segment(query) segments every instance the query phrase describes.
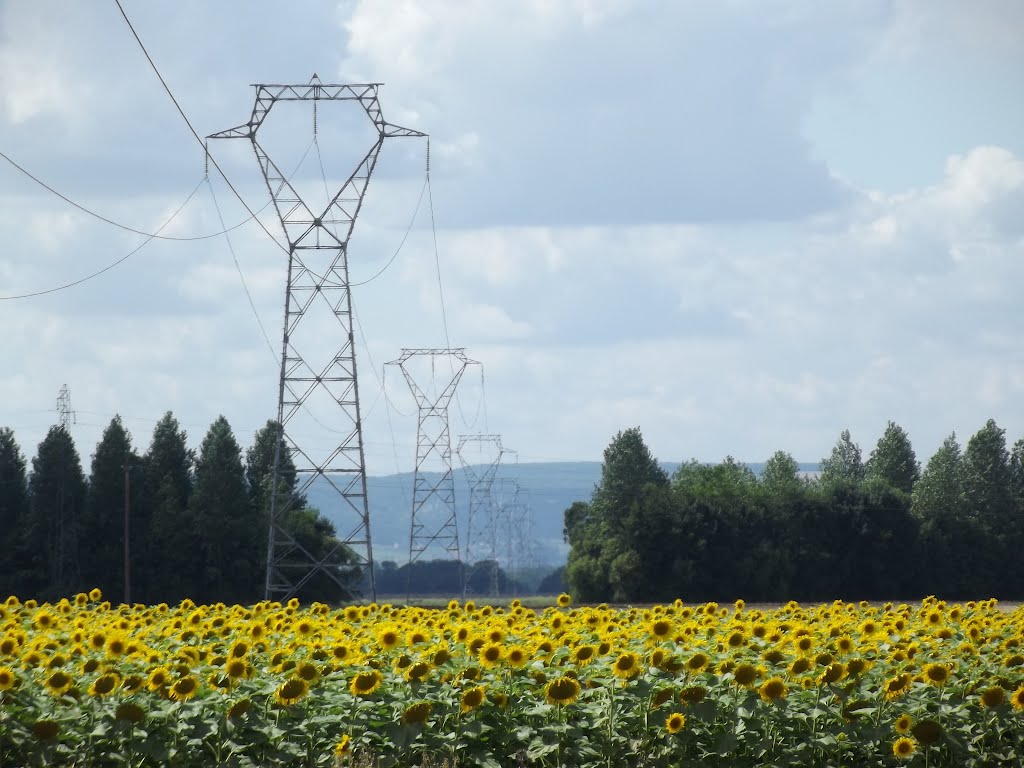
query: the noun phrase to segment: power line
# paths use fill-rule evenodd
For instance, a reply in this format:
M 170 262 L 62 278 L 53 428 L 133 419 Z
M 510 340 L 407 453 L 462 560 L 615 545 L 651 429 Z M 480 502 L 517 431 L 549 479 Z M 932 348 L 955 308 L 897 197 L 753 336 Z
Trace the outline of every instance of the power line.
M 153 240 L 155 235 L 151 235 L 134 249 L 124 256 L 101 269 L 84 277 L 74 281 L 47 289 L 24 294 L 8 296 L 0 296 L 0 301 L 15 300 L 35 297 L 52 293 L 76 286 L 101 275 L 119 265 L 139 251 Z M 172 222 L 185 207 L 202 185 L 206 177 L 204 177 L 183 202 L 168 219 L 163 222 L 157 230 L 157 234 Z
M 392 264 L 396 260 L 408 237 L 415 222 L 426 190 L 428 185 L 428 180 L 426 177 L 421 188 L 417 202 L 411 219 L 396 250 L 387 263 L 372 276 L 365 280 L 354 283 L 350 283 L 350 287 L 356 287 L 368 284 L 382 275 Z
M 439 293 L 443 326 L 446 344 L 446 348 L 451 348 L 446 314 L 446 310 L 440 266 L 435 217 L 432 195 L 432 187 L 430 183 L 430 141 L 428 136 L 427 142 L 426 161 L 426 183 L 428 196 L 435 263 Z M 479 416 L 479 408 L 472 424 L 468 422 L 462 408 L 460 399 L 456 390 L 454 397 L 456 405 L 463 423 L 469 429 L 474 428 Z M 448 362 L 453 365 L 450 357 Z M 454 374 L 454 367 L 451 368 Z
M 247 218 L 229 228 L 225 227 L 222 220 L 222 231 L 196 236 L 182 236 L 162 235 L 138 229 L 118 222 L 90 209 L 64 194 L 36 176 L 5 153 L 0 150 L 0 157 L 37 184 L 75 208 L 92 217 L 122 230 L 154 239 L 173 241 L 195 241 L 209 239 L 239 228 L 251 220 L 253 216 Z M 270 203 L 269 202 L 255 213 L 261 213 Z
M 120 0 L 114 0 L 127 25 L 161 84 L 187 125 L 192 134 L 203 149 L 207 156 L 232 192 L 242 204 L 245 209 L 277 246 L 285 253 L 289 252 L 266 227 L 247 203 L 228 178 L 215 159 L 208 153 L 206 143 L 197 132 L 163 77 L 128 17 L 121 4 Z
M 223 234 L 238 274 L 249 305 L 257 322 L 268 349 L 276 363 L 277 359 L 277 354 L 274 349 L 254 303 L 228 232 L 225 230 Z M 223 216 L 212 185 L 207 175 L 204 179 L 207 184 L 219 219 L 223 225 Z

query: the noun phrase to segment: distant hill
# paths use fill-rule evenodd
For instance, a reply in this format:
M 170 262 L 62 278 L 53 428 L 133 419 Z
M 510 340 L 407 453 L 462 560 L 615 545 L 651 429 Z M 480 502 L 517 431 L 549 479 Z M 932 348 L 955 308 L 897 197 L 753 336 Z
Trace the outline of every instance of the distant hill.
M 575 501 L 589 501 L 594 488 L 600 479 L 602 463 L 598 462 L 544 462 L 500 466 L 492 491 L 496 497 L 509 492 L 509 479 L 518 479 L 522 499 L 532 509 L 535 557 L 537 565 L 557 566 L 564 563 L 569 549 L 562 539 L 563 511 Z M 367 478 L 368 494 L 375 561 L 390 560 L 400 564 L 408 560 L 410 511 L 413 477 L 412 472 Z M 338 525 L 339 530 L 349 527 L 336 519 L 334 492 L 322 484 L 314 484 L 308 494 L 309 503 Z M 465 522 L 468 511 L 469 488 L 463 470 L 455 469 L 456 512 L 461 540 L 465 535 Z M 806 473 L 817 473 L 818 463 L 800 463 L 800 471 Z M 750 470 L 759 475 L 763 468 L 763 463 L 749 463 Z M 678 468 L 679 463 L 667 463 L 662 465 L 670 474 Z M 437 474 L 427 476 L 436 481 Z

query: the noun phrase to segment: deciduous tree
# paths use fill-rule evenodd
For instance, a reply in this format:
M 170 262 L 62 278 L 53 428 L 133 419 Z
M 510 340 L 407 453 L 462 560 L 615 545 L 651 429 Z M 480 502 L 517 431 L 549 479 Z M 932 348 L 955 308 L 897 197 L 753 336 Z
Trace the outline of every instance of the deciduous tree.
M 885 430 L 871 454 L 865 466 L 865 474 L 867 478 L 880 480 L 909 495 L 920 475 L 920 468 L 907 433 L 899 426 L 890 420 Z

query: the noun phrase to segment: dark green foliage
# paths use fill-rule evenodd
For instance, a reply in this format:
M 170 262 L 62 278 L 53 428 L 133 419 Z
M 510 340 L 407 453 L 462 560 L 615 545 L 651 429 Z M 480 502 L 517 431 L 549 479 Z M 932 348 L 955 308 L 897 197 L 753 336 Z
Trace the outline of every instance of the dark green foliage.
M 23 584 L 31 579 L 31 575 L 24 572 L 24 564 L 28 558 L 25 542 L 29 511 L 29 493 L 26 461 L 15 439 L 13 431 L 8 428 L 0 428 L 0 530 L 3 534 L 0 550 L 0 598 L 9 594 L 21 594 L 24 589 Z
M 1024 582 L 1013 570 L 1005 575 L 998 565 L 1020 559 L 1021 510 L 1013 495 L 1013 471 L 1004 431 L 991 419 L 968 441 L 963 454 L 963 482 L 967 505 L 967 517 L 979 527 L 981 536 L 987 544 L 985 567 L 980 575 L 982 588 L 989 594 L 1021 587 Z
M 254 436 L 253 443 L 246 453 L 245 473 L 252 506 L 259 518 L 258 525 L 264 540 L 261 549 L 261 567 L 265 574 L 266 542 L 271 514 L 271 485 L 274 472 L 275 444 L 279 463 L 279 484 L 277 496 L 277 514 L 282 528 L 309 556 L 296 552 L 296 573 L 308 567 L 310 560 L 323 563 L 346 587 L 342 588 L 334 579 L 322 572 L 315 573 L 300 589 L 297 595 L 305 602 L 316 600 L 334 602 L 349 599 L 366 590 L 367 585 L 358 583 L 361 574 L 355 553 L 337 539 L 334 525 L 315 509 L 309 508 L 305 497 L 297 492 L 297 471 L 277 421 L 269 420 Z
M 561 594 L 570 588 L 565 578 L 565 567 L 561 566 L 544 577 L 540 582 L 536 590 L 538 594 L 551 595 Z
M 93 456 L 88 492 L 85 506 L 80 519 L 79 546 L 89 555 L 81 560 L 81 575 L 83 584 L 89 588 L 98 587 L 113 602 L 124 598 L 124 524 L 126 479 L 125 467 L 130 471 L 138 466 L 138 458 L 131 446 L 131 439 L 119 416 L 115 416 L 105 430 Z
M 637 432 L 624 445 L 620 434 L 607 451 L 620 473 L 639 468 L 632 481 L 617 474 L 611 487 L 621 489 L 611 515 L 605 501 L 610 495 L 600 483 L 590 503 L 578 502 L 565 511 L 565 537 L 571 548 L 565 577 L 575 597 L 583 601 L 733 600 L 739 597 L 760 601 L 910 598 L 932 594 L 953 598 L 1020 597 L 1024 592 L 1014 553 L 1024 548 L 1021 520 L 1024 515 L 1024 440 L 1007 453 L 1003 431 L 990 421 L 973 439 L 963 457 L 952 435 L 920 474 L 907 434 L 891 421 L 865 466 L 847 430 L 843 432 L 830 457 L 822 461 L 822 479 L 810 483 L 800 477 L 798 464 L 787 454 L 778 451 L 765 464 L 761 479 L 730 457 L 717 466 L 691 461 L 678 468 L 669 486 L 659 483 Z
M 668 478 L 644 442 L 638 428 L 632 428 L 617 434 L 605 451 L 601 478 L 589 504 L 574 504 L 566 511 L 564 535 L 571 548 L 566 569 L 566 578 L 580 601 L 629 600 L 651 588 L 641 561 L 642 543 L 637 538 L 660 524 L 655 492 L 669 485 Z
M 24 560 L 20 563 L 24 570 L 23 595 L 50 598 L 70 594 L 82 587 L 80 575 L 79 520 L 85 504 L 87 485 L 77 450 L 69 433 L 59 426 L 52 426 L 39 446 L 32 463 L 32 471 L 29 481 L 30 509 L 24 530 Z
M 195 567 L 202 575 L 202 588 L 194 598 L 198 601 L 251 602 L 258 599 L 260 575 L 265 562 L 263 557 L 265 524 L 263 514 L 254 508 L 250 499 L 241 458 L 241 450 L 226 419 L 222 415 L 213 422 L 202 443 L 196 465 L 196 479 L 189 505 L 202 540 Z
M 907 434 L 901 427 L 890 421 L 865 466 L 866 478 L 884 481 L 892 487 L 906 494 L 910 494 L 920 475 L 920 469 Z
M 819 481 L 826 486 L 838 482 L 861 482 L 865 476 L 865 468 L 862 462 L 861 450 L 857 444 L 852 441 L 849 430 L 843 430 L 829 457 L 822 459 L 820 466 L 820 472 Z
M 196 567 L 196 554 L 200 551 L 202 537 L 189 504 L 192 489 L 194 457 L 187 447 L 187 436 L 171 413 L 167 412 L 155 427 L 150 447 L 142 462 L 142 480 L 144 500 L 133 528 L 133 540 L 141 541 L 138 556 L 133 558 L 137 598 L 150 602 L 165 601 L 175 603 L 196 594 L 201 587 L 201 574 Z

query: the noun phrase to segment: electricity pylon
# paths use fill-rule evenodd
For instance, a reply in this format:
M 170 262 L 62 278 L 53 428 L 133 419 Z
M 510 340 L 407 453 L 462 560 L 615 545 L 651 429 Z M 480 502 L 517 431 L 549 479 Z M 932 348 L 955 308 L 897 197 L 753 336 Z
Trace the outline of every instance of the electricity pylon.
M 377 95 L 379 84 L 322 84 L 315 74 L 308 84 L 256 84 L 256 101 L 247 123 L 212 135 L 207 138 L 249 138 L 288 243 L 288 263 L 278 403 L 278 435 L 274 455 L 265 585 L 265 598 L 288 599 L 318 572 L 325 574 L 347 593 L 353 587 L 331 563 L 343 547 L 352 552 L 365 570 L 372 598 L 376 599 L 364 449 L 357 374 L 349 274 L 348 243 L 385 138 L 424 137 L 425 133 L 392 125 L 383 119 Z M 278 101 L 321 102 L 357 102 L 377 130 L 376 140 L 324 209 L 313 212 L 257 140 L 258 131 Z M 311 554 L 282 524 L 293 503 L 319 478 L 340 508 L 339 544 L 322 559 Z M 295 489 L 288 488 L 282 447 L 295 465 Z M 325 427 L 309 407 L 319 401 L 333 413 L 320 415 L 338 428 Z M 307 426 L 320 439 L 328 430 L 338 435 L 325 448 L 302 429 Z M 297 416 L 302 412 L 320 426 L 320 431 Z M 335 329 L 332 335 L 323 335 L 323 322 Z
M 74 413 L 71 409 L 70 404 L 70 393 L 68 385 L 64 384 L 60 389 L 57 401 L 57 410 L 59 418 L 59 426 L 70 435 L 70 427 L 74 420 Z
M 74 531 L 77 512 L 67 504 L 67 490 L 68 458 L 66 448 L 66 442 L 62 440 L 61 449 L 60 475 L 57 500 L 55 540 L 52 545 L 51 574 L 54 583 L 62 588 L 66 585 L 65 577 L 72 579 L 77 578 L 78 562 L 75 548 L 70 546 L 69 531 Z M 64 432 L 65 441 L 71 441 L 71 426 L 75 421 L 75 415 L 71 407 L 69 386 L 65 383 L 60 389 L 57 401 L 57 410 L 60 429 Z M 74 574 L 64 572 L 66 564 Z
M 418 407 L 417 449 L 410 523 L 409 570 L 410 580 L 413 563 L 426 551 L 439 548 L 458 560 L 460 554 L 456 516 L 454 481 L 452 467 L 448 409 L 459 381 L 468 365 L 480 365 L 475 361 L 467 358 L 463 348 L 431 348 L 427 349 L 403 349 L 399 358 L 388 363 L 400 367 Z M 409 367 L 414 359 L 430 359 L 430 385 L 418 382 Z M 451 375 L 437 382 L 437 358 L 445 358 L 451 365 L 444 365 L 444 372 Z
M 475 434 L 460 436 L 456 451 L 465 472 L 470 491 L 466 531 L 466 541 L 464 561 L 466 569 L 463 585 L 463 597 L 467 594 L 475 557 L 477 561 L 488 560 L 492 563 L 492 569 L 496 567 L 497 546 L 495 524 L 495 507 L 491 493 L 492 485 L 503 455 L 514 452 L 502 447 L 500 435 Z M 472 462 L 473 457 L 467 455 L 467 446 L 476 443 L 482 457 L 484 445 L 489 447 L 485 459 L 474 466 Z

